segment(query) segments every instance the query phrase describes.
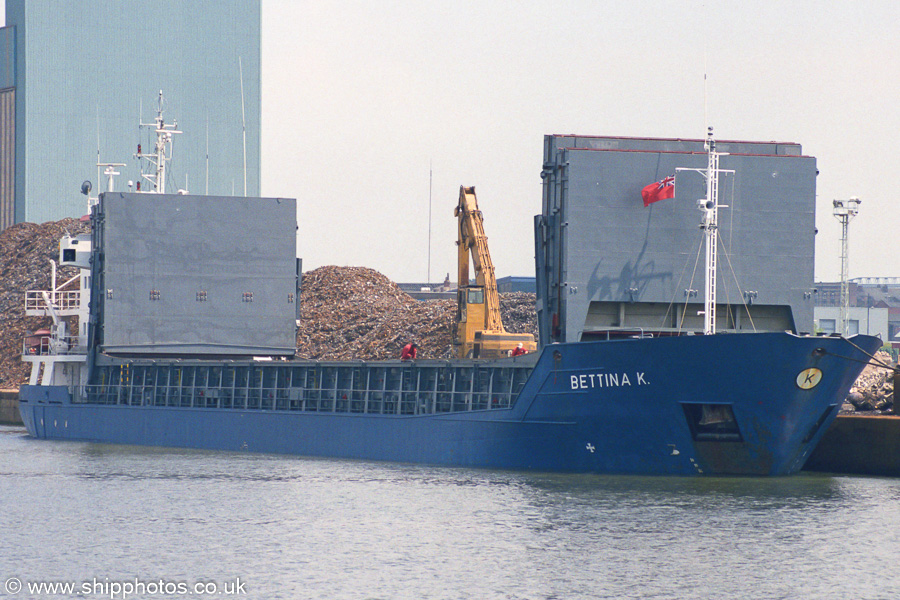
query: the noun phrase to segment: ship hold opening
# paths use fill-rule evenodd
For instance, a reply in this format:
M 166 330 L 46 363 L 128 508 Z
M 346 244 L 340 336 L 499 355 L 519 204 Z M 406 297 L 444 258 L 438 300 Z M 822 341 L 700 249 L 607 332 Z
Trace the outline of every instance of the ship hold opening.
M 701 441 L 743 442 L 740 429 L 731 406 L 726 404 L 683 403 L 682 407 L 694 440 Z

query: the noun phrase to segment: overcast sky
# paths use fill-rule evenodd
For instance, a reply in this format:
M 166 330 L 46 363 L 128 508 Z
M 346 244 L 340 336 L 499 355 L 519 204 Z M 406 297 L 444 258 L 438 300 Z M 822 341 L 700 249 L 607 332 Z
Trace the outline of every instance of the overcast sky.
M 423 281 L 428 271 L 429 169 L 433 168 L 430 273 L 434 281 L 456 270 L 454 209 L 460 184 L 476 186 L 497 275 L 533 276 L 532 217 L 540 211 L 542 140 L 547 133 L 703 138 L 705 107 L 719 139 L 798 141 L 818 162 L 816 279 L 837 280 L 840 273 L 840 225 L 832 215 L 832 199 L 860 196 L 862 209 L 850 228 L 850 276 L 900 276 L 900 252 L 895 251 L 900 215 L 893 192 L 900 97 L 900 3 L 824 1 L 721 2 L 638 0 L 626 2 L 576 0 L 564 3 L 465 1 L 446 3 L 392 2 L 298 2 L 291 0 L 262 0 L 262 178 L 264 195 L 296 196 L 301 221 L 299 248 L 307 269 L 326 264 L 370 266 L 398 281 Z
M 429 270 L 429 222 L 431 280 L 456 272 L 456 222 L 453 215 L 460 185 L 475 185 L 497 275 L 534 276 L 532 218 L 540 211 L 542 136 L 553 133 L 703 138 L 705 109 L 719 139 L 798 141 L 818 162 L 816 278 L 835 281 L 840 275 L 840 225 L 832 215 L 832 199 L 859 196 L 863 202 L 850 230 L 850 276 L 900 276 L 900 252 L 895 251 L 900 215 L 893 192 L 900 118 L 900 3 L 895 1 L 771 1 L 627 0 L 404 2 L 262 0 L 262 194 L 297 197 L 300 226 L 298 248 L 306 270 L 327 264 L 371 266 L 396 281 L 424 281 Z M 433 169 L 431 213 L 429 218 L 429 168 Z

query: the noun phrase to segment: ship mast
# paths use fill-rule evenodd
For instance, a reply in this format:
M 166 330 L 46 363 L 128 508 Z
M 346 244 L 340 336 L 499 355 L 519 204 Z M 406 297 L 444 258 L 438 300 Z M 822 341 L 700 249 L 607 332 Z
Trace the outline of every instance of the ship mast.
M 717 263 L 718 175 L 719 153 L 716 153 L 712 127 L 708 127 L 707 138 L 705 144 L 708 156 L 708 162 L 706 174 L 707 184 L 706 202 L 702 208 L 704 212 L 703 220 L 700 226 L 705 232 L 705 250 L 706 272 L 704 312 L 705 320 L 704 331 L 706 335 L 714 334 L 716 329 L 716 285 Z
M 141 177 L 151 184 L 151 189 L 143 191 L 154 193 L 165 193 L 166 185 L 166 167 L 171 155 L 173 135 L 183 133 L 177 129 L 177 120 L 171 124 L 165 124 L 163 116 L 163 110 L 164 100 L 162 90 L 160 90 L 158 98 L 158 111 L 154 123 L 140 123 L 140 127 L 153 127 L 156 133 L 155 149 L 153 153 L 143 153 L 140 143 L 134 157 L 140 159 L 146 158 L 156 168 L 150 173 L 141 173 Z M 138 183 L 138 191 L 142 191 Z
M 717 262 L 718 218 L 718 177 L 720 173 L 734 173 L 734 170 L 725 170 L 719 169 L 719 157 L 729 153 L 717 152 L 712 127 L 708 127 L 704 148 L 707 153 L 708 160 L 706 169 L 679 168 L 675 171 L 695 171 L 701 173 L 706 179 L 707 186 L 705 198 L 697 201 L 698 208 L 703 214 L 700 228 L 704 230 L 705 246 L 705 259 L 706 265 L 705 272 L 704 317 L 704 334 L 709 335 L 716 333 L 716 284 Z M 728 205 L 721 205 L 723 209 Z

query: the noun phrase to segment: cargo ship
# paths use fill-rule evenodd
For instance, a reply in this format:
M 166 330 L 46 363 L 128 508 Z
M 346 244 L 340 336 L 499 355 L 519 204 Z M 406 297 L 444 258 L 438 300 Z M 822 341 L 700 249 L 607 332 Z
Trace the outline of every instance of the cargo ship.
M 540 345 L 535 352 L 510 357 L 362 361 L 315 361 L 296 358 L 296 336 L 302 268 L 295 256 L 296 204 L 293 199 L 200 196 L 164 193 L 165 146 L 172 141 L 159 112 L 156 170 L 144 192 L 116 192 L 111 179 L 91 211 L 92 234 L 62 238 L 59 264 L 78 267 L 80 275 L 48 290 L 26 292 L 27 314 L 51 317 L 53 326 L 25 337 L 23 359 L 32 364 L 30 382 L 20 388 L 20 410 L 29 434 L 34 438 L 267 453 L 483 468 L 561 472 L 666 475 L 786 475 L 798 472 L 834 418 L 853 381 L 882 341 L 871 336 L 816 336 L 793 331 L 742 331 L 753 311 L 744 303 L 747 318 L 739 323 L 732 308 L 716 302 L 717 193 L 718 157 L 711 135 L 705 143 L 707 197 L 699 206 L 708 262 L 705 305 L 686 293 L 680 314 L 703 314 L 703 331 L 674 321 L 651 328 L 627 318 L 648 312 L 636 309 L 649 288 L 624 284 L 619 299 L 613 286 L 577 282 L 578 261 L 604 259 L 577 242 L 574 201 L 565 194 L 574 162 L 559 152 L 560 162 L 545 154 L 545 207 L 535 221 Z M 602 323 L 607 301 L 619 303 L 615 325 Z

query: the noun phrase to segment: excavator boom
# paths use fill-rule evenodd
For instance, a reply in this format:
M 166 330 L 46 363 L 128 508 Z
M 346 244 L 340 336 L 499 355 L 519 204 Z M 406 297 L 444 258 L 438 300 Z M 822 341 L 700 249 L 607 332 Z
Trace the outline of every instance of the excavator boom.
M 478 206 L 474 187 L 461 186 L 458 205 L 455 210 L 458 222 L 458 306 L 453 341 L 459 357 L 494 358 L 506 356 L 521 342 L 528 353 L 537 349 L 532 334 L 509 334 L 503 327 L 495 273 L 488 249 L 487 240 L 484 230 L 482 214 Z M 471 285 L 470 266 L 474 267 L 475 283 Z

